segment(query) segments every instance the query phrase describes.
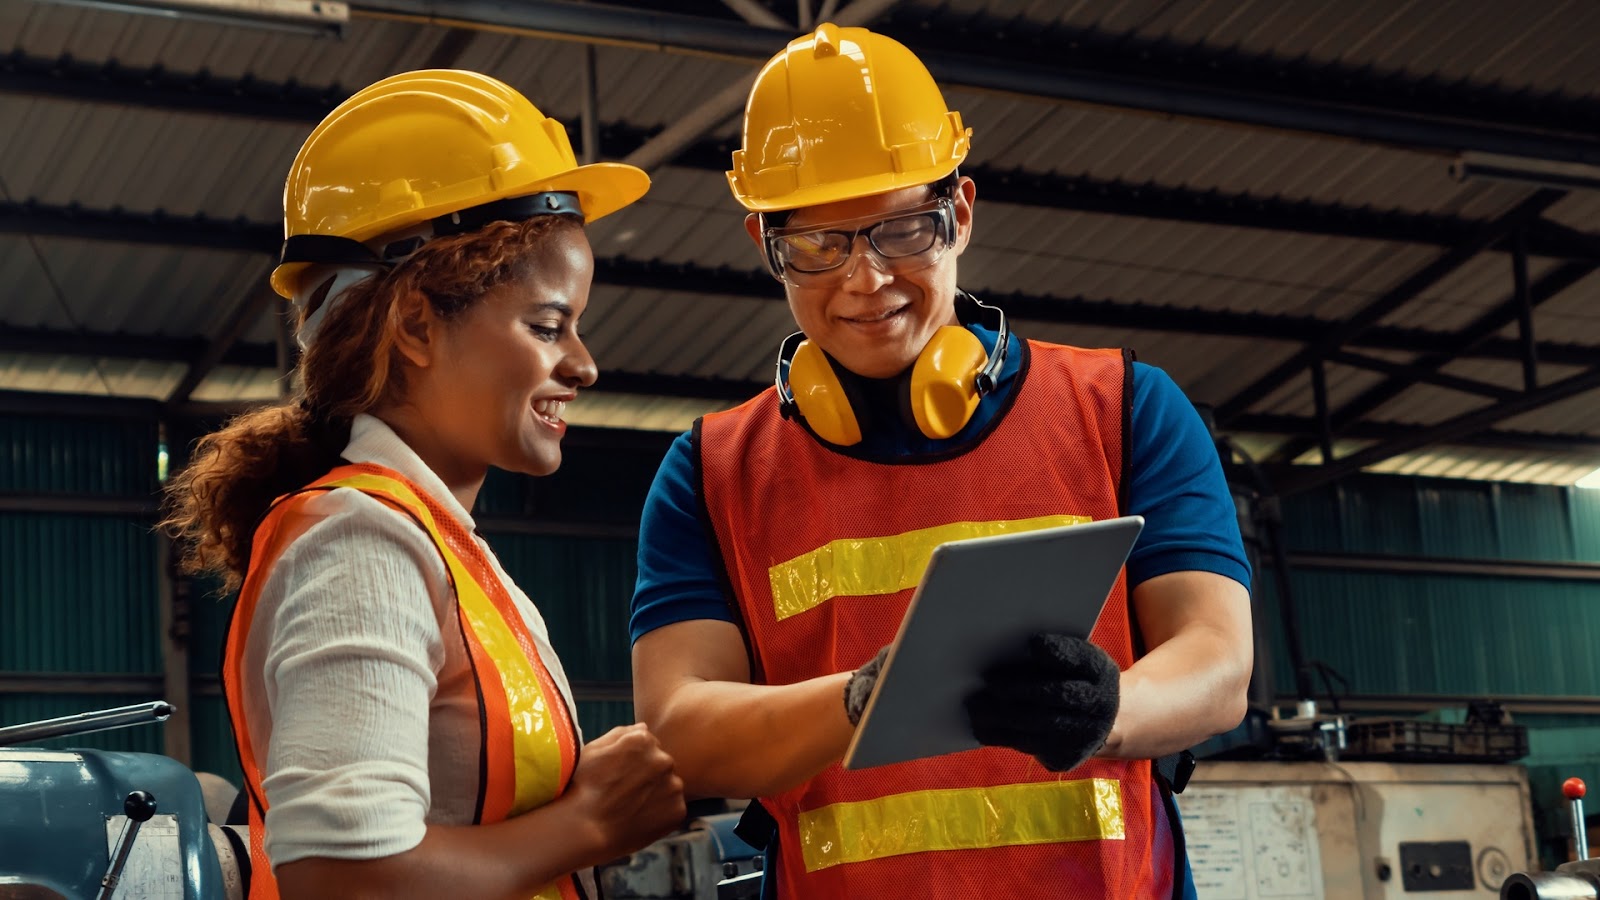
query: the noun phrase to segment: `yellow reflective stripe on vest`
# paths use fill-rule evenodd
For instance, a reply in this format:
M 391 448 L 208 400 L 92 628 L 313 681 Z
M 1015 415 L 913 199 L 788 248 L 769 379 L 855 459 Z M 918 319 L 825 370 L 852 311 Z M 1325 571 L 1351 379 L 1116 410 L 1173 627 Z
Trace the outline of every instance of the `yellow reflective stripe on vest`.
M 1097 778 L 964 789 L 932 790 L 891 795 L 872 800 L 833 804 L 799 814 L 800 844 L 807 871 L 911 853 L 1100 840 L 1122 840 L 1126 835 L 1119 782 L 1113 779 Z
M 348 487 L 389 496 L 409 509 L 429 532 L 450 569 L 461 608 L 476 638 L 496 663 L 510 716 L 516 783 L 512 814 L 523 813 L 553 800 L 558 794 L 561 765 L 560 737 L 556 732 L 549 704 L 566 702 L 561 697 L 545 698 L 533 665 L 487 594 L 448 545 L 427 506 L 402 483 L 378 475 L 357 474 L 324 483 L 328 487 Z
M 1090 516 L 1053 515 L 1019 520 L 951 523 L 885 537 L 840 539 L 768 569 L 776 617 L 780 621 L 816 607 L 836 597 L 891 594 L 917 586 L 935 548 L 940 544 L 955 540 L 1023 532 L 1091 522 Z

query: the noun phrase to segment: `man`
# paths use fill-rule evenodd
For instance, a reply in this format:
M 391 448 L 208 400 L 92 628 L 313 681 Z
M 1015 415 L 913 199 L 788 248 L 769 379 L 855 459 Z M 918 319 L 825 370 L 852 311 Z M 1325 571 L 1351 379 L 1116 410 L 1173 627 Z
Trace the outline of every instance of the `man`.
M 957 289 L 957 262 L 972 238 L 975 183 L 957 172 L 971 137 L 914 54 L 886 36 L 826 23 L 769 61 L 754 85 L 729 179 L 751 235 L 784 288 L 801 334 L 783 343 L 777 385 L 740 407 L 702 418 L 665 458 L 644 511 L 632 624 L 637 710 L 673 757 L 691 796 L 757 797 L 770 820 L 768 887 L 777 897 L 1169 897 L 1191 892 L 1168 793 L 1150 763 L 1236 725 L 1243 716 L 1252 652 L 1247 568 L 1229 495 L 1211 441 L 1194 410 L 1167 376 L 1120 353 L 1026 342 L 1009 334 L 1002 314 Z M 965 537 L 1125 514 L 1148 521 L 1090 641 L 1040 634 L 990 673 L 967 707 L 981 750 L 852 773 L 838 767 L 931 544 L 959 530 Z

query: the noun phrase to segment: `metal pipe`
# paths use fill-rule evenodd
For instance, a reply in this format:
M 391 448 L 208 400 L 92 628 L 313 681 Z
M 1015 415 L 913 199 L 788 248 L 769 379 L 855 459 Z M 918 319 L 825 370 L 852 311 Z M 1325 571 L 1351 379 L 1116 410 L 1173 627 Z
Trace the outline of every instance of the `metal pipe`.
M 1600 900 L 1600 896 L 1594 883 L 1582 878 L 1558 873 L 1514 873 L 1500 886 L 1500 900 Z
M 111 729 L 163 722 L 175 711 L 175 707 L 163 700 L 76 714 L 62 717 L 0 728 L 0 747 L 9 746 L 58 737 L 79 735 Z

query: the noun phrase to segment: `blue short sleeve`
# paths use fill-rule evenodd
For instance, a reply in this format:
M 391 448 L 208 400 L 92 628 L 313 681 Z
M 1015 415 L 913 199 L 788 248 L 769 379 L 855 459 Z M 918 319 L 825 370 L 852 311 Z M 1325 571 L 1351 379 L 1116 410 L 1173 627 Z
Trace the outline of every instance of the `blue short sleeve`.
M 637 559 L 638 572 L 631 610 L 630 632 L 633 642 L 652 630 L 677 622 L 700 619 L 735 620 L 725 598 L 713 552 L 699 512 L 693 452 L 690 436 L 687 432 L 673 442 L 661 464 L 647 496 L 641 518 Z
M 1126 564 L 1129 587 L 1170 572 L 1197 570 L 1220 574 L 1250 586 L 1251 573 L 1240 535 L 1236 511 L 1213 441 L 1193 404 L 1163 370 L 1137 362 L 1133 366 L 1134 394 L 1131 416 L 1131 480 L 1128 493 L 1128 513 L 1143 516 L 1147 522 Z

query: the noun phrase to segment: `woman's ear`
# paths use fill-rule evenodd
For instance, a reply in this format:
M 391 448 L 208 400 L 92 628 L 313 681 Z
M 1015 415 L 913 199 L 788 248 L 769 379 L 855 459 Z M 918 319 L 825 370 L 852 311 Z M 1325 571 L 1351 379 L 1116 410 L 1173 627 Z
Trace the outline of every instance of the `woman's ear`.
M 395 347 L 406 360 L 418 368 L 429 368 L 440 345 L 441 330 L 443 323 L 422 291 L 411 290 L 396 299 L 391 315 L 390 325 Z

